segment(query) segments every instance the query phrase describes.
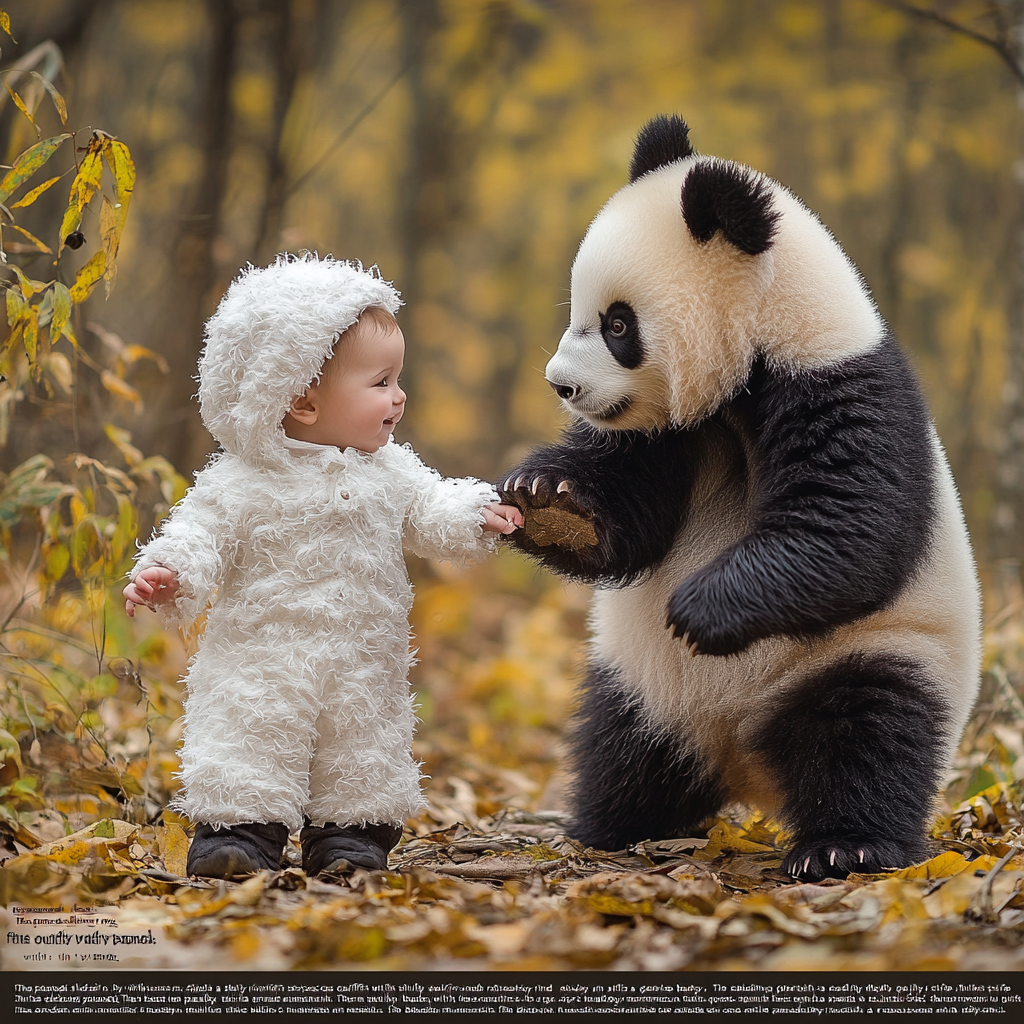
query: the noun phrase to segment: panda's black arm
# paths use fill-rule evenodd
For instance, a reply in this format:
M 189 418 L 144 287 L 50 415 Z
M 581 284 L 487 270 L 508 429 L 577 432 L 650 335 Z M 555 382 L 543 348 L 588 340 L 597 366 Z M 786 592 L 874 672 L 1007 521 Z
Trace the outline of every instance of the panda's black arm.
M 527 529 L 518 530 L 506 539 L 556 572 L 590 582 L 621 585 L 634 581 L 666 556 L 685 517 L 693 474 L 693 462 L 698 456 L 696 439 L 689 432 L 668 430 L 652 435 L 639 432 L 600 431 L 582 422 L 568 428 L 559 443 L 534 449 L 520 465 L 504 474 L 497 486 L 503 500 L 521 506 L 527 518 Z M 598 543 L 572 548 L 554 543 L 540 544 L 530 537 L 530 510 L 549 508 L 580 512 L 591 521 Z M 564 480 L 568 490 L 557 491 Z
M 723 655 L 738 652 L 753 642 L 773 635 L 814 636 L 882 608 L 896 598 L 910 580 L 926 551 L 935 512 L 936 456 L 932 446 L 929 417 L 913 373 L 895 342 L 889 337 L 876 348 L 828 370 L 792 374 L 761 364 L 755 367 L 746 394 L 735 400 L 730 412 L 750 439 L 755 508 L 750 532 L 679 586 L 669 603 L 669 624 L 703 653 Z

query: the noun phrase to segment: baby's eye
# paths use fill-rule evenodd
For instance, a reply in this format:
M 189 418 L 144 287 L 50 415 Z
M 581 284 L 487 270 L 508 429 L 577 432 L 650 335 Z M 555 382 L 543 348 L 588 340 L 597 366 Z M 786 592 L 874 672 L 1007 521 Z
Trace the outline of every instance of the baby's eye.
M 381 387 L 388 387 L 388 378 L 384 377 L 374 386 Z

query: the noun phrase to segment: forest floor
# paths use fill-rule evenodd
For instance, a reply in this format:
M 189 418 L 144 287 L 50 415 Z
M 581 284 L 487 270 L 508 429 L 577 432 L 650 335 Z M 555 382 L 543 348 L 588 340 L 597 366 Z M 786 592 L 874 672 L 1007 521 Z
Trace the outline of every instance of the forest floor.
M 1004 788 L 995 786 L 965 803 L 939 824 L 938 855 L 921 865 L 900 871 L 805 885 L 780 873 L 783 837 L 769 820 L 721 818 L 705 838 L 647 842 L 616 854 L 584 849 L 565 835 L 562 813 L 522 810 L 506 774 L 502 794 L 454 777 L 407 831 L 387 873 L 361 871 L 336 883 L 305 877 L 294 839 L 285 854 L 290 866 L 234 883 L 184 877 L 188 839 L 181 823 L 168 814 L 155 826 L 108 818 L 7 860 L 0 869 L 3 903 L 8 907 L 97 907 L 116 913 L 119 929 L 155 932 L 162 940 L 139 957 L 121 957 L 121 966 L 203 969 L 542 970 L 1024 970 L 1024 854 L 1020 852 L 1021 821 Z M 502 809 L 480 819 L 473 810 L 481 793 Z M 45 833 L 46 815 L 38 816 L 35 827 Z
M 0 782 L 0 933 L 12 928 L 22 907 L 103 915 L 123 934 L 152 934 L 160 941 L 122 953 L 118 965 L 187 969 L 552 970 L 1024 970 L 1024 829 L 1020 780 L 1024 766 L 1024 705 L 1019 697 L 1024 651 L 1024 603 L 989 624 L 983 690 L 934 822 L 935 856 L 907 870 L 798 884 L 779 870 L 788 838 L 775 823 L 738 807 L 697 837 L 651 842 L 613 853 L 585 849 L 568 837 L 559 788 L 561 739 L 581 665 L 588 595 L 584 589 L 553 585 L 507 557 L 467 575 L 419 574 L 413 622 L 421 660 L 414 675 L 422 719 L 414 751 L 425 767 L 427 809 L 408 825 L 387 872 L 358 872 L 336 883 L 305 877 L 294 838 L 286 852 L 287 867 L 234 883 L 184 877 L 190 824 L 164 809 L 174 789 L 185 645 L 159 631 L 153 618 L 130 624 L 113 609 L 107 616 L 107 659 L 91 683 L 61 684 L 77 657 L 89 661 L 87 628 L 75 646 L 54 647 L 55 626 L 11 621 L 4 636 L 8 656 L 51 667 L 10 683 Z M 81 606 L 67 604 L 59 627 L 87 621 Z M 11 946 L 0 946 L 6 967 L 22 966 Z

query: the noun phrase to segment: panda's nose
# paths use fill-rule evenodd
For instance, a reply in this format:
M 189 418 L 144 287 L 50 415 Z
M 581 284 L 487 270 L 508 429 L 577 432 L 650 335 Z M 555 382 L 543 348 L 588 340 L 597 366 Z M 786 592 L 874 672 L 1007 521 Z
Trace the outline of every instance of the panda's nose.
M 577 395 L 577 388 L 574 386 L 549 380 L 550 385 L 559 397 L 564 400 L 571 400 Z

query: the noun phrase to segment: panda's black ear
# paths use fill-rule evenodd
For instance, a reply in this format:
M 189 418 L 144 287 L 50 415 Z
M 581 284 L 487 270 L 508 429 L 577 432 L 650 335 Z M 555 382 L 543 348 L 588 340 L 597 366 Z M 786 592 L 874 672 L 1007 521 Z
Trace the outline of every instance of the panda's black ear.
M 650 120 L 638 133 L 630 166 L 629 177 L 630 184 L 650 171 L 691 155 L 693 151 L 688 138 L 689 129 L 685 122 L 677 116 L 658 115 Z
M 681 197 L 682 215 L 693 237 L 700 243 L 708 242 L 718 230 L 722 230 L 725 239 L 741 251 L 751 255 L 763 253 L 772 245 L 780 215 L 774 208 L 770 186 L 763 175 L 730 162 L 710 158 L 695 164 L 684 180 Z

